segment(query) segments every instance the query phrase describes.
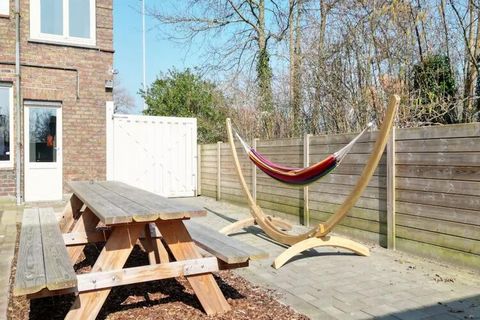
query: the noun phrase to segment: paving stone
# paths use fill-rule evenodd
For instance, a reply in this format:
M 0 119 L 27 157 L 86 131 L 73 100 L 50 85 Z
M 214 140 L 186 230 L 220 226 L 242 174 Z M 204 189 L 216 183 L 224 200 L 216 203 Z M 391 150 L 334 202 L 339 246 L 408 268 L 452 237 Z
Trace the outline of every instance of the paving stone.
M 240 240 L 267 251 L 271 255 L 269 259 L 252 262 L 249 268 L 239 269 L 234 271 L 255 284 L 274 289 L 278 292 L 280 301 L 291 306 L 297 311 L 306 315 L 312 319 L 379 319 L 383 320 L 418 319 L 458 320 L 467 315 L 471 315 L 480 319 L 480 277 L 476 274 L 463 272 L 408 255 L 401 252 L 387 250 L 376 246 L 371 246 L 371 256 L 366 258 L 348 254 L 335 254 L 341 250 L 326 248 L 310 251 L 296 257 L 277 271 L 271 267 L 272 260 L 285 250 L 286 246 L 282 246 L 269 239 L 258 227 L 251 227 L 246 231 L 234 236 Z M 190 203 L 201 204 L 227 217 L 238 219 L 247 217 L 249 213 L 248 209 L 202 197 L 185 200 Z M 228 225 L 226 220 L 210 212 L 205 219 L 197 219 L 210 226 L 223 226 Z M 445 278 L 455 278 L 455 283 L 434 282 L 433 277 L 436 273 Z M 451 313 L 447 310 L 454 307 L 465 311 L 460 314 Z M 300 226 L 295 226 L 293 232 L 299 232 L 306 229 Z M 415 265 L 414 269 L 408 268 Z

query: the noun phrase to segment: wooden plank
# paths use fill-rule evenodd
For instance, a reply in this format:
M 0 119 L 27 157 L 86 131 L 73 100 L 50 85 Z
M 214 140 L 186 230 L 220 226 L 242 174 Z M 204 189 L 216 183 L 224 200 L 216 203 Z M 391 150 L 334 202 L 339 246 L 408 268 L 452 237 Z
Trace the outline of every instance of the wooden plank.
M 50 290 L 58 290 L 68 288 L 75 287 L 77 283 L 75 273 L 64 243 L 62 235 L 59 228 L 55 213 L 52 208 L 40 208 L 39 213 L 41 230 L 44 261 L 46 281 L 46 287 Z
M 215 230 L 206 226 L 194 222 L 189 220 L 190 221 L 185 221 L 185 225 L 189 233 L 196 244 L 205 250 L 211 253 L 221 260 L 229 264 L 240 263 L 248 261 L 250 259 L 260 259 L 267 258 L 268 254 L 264 251 L 244 243 L 240 241 L 222 234 Z
M 397 216 L 397 225 L 411 228 L 416 229 L 425 230 L 437 233 L 439 237 L 445 234 L 465 238 L 476 240 L 480 240 L 480 226 L 476 225 L 469 225 L 460 223 L 443 221 L 439 221 L 435 219 L 416 216 L 412 216 L 398 213 Z
M 396 169 L 397 173 L 397 177 L 429 178 L 433 179 L 446 180 L 455 180 L 476 181 L 480 181 L 480 167 L 468 166 L 462 166 L 448 165 L 442 166 L 422 165 L 398 164 L 397 162 Z
M 396 146 L 395 137 L 396 129 L 394 125 L 391 130 L 389 140 L 387 144 L 387 247 L 390 249 L 395 250 L 396 232 L 396 207 L 395 209 L 396 201 L 395 197 L 396 195 L 396 175 L 395 171 L 396 159 Z
M 361 219 L 374 221 L 378 222 L 380 221 L 384 223 L 387 223 L 386 216 L 386 211 L 382 211 L 362 208 L 354 207 L 349 211 L 348 216 Z M 324 202 L 312 201 L 311 205 L 311 209 L 328 213 L 332 214 L 338 210 L 339 204 L 333 204 Z
M 461 195 L 455 194 L 443 193 L 429 192 L 417 191 L 405 190 L 397 189 L 396 197 L 398 201 L 408 202 L 422 204 L 442 206 L 451 208 L 455 208 L 471 210 L 478 210 L 480 207 L 480 197 L 476 196 Z
M 112 234 L 106 243 L 95 263 L 91 272 L 108 271 L 122 269 L 138 239 L 140 234 L 144 227 L 144 224 L 138 223 L 127 225 L 117 226 L 113 227 Z M 78 319 L 76 320 L 94 320 L 111 290 L 109 287 L 101 290 L 80 293 L 77 297 L 72 307 L 65 318 L 68 320 Z
M 202 158 L 202 146 L 199 144 L 197 147 L 197 181 L 196 192 L 195 196 L 197 196 L 201 195 L 201 190 L 202 172 L 201 168 Z
M 15 279 L 15 283 L 13 291 L 14 295 L 18 296 L 37 292 L 46 287 L 45 266 L 44 267 L 42 244 L 40 221 L 37 208 L 28 208 L 24 210 L 23 215 L 19 246 L 18 256 Z
M 201 258 L 146 266 L 135 267 L 101 272 L 94 272 L 78 275 L 78 292 L 97 290 L 125 285 L 134 284 L 171 278 L 219 271 L 219 265 L 216 257 Z
M 110 234 L 110 230 L 97 230 L 99 231 L 79 232 L 74 232 L 63 234 L 63 239 L 66 246 L 72 246 L 85 245 L 91 243 L 106 242 Z
M 177 261 L 202 258 L 181 220 L 171 220 L 169 221 L 158 221 L 157 226 L 164 237 L 165 242 Z M 223 313 L 229 311 L 230 307 L 211 273 L 189 276 L 186 277 L 195 292 L 200 302 L 207 314 Z
M 303 202 L 300 197 L 298 197 L 294 194 L 291 195 L 283 190 L 272 191 L 271 189 L 264 189 L 263 187 L 258 190 L 258 199 L 263 200 L 293 205 L 301 207 L 303 206 Z M 374 198 L 361 196 L 355 206 L 356 207 L 378 210 L 386 211 L 386 197 L 376 197 Z M 340 194 L 310 191 L 310 202 L 315 202 L 315 201 L 332 203 L 335 204 L 341 204 L 347 196 L 344 194 Z M 346 193 L 344 189 L 338 188 L 342 193 Z
M 480 123 L 469 123 L 467 124 L 459 124 L 439 126 L 424 127 L 403 129 L 399 129 L 397 135 L 397 140 L 407 140 L 414 139 L 412 140 L 425 139 L 453 138 L 474 137 L 480 137 Z
M 416 255 L 420 255 L 439 261 L 445 262 L 449 262 L 453 264 L 478 270 L 478 266 L 480 265 L 480 258 L 478 255 L 470 254 L 456 250 L 451 249 L 406 239 L 398 238 L 397 241 L 397 248 L 403 251 L 412 253 Z
M 217 201 L 221 199 L 221 167 L 222 169 L 221 162 L 221 142 L 217 142 L 217 164 L 216 162 L 217 168 L 217 179 L 216 183 L 217 189 L 217 193 L 216 197 Z
M 85 233 L 94 232 L 99 222 L 99 218 L 87 207 L 77 220 L 72 229 L 71 233 Z M 77 245 L 75 246 L 71 246 L 67 247 L 67 251 L 70 257 L 71 263 L 76 263 L 78 259 L 81 255 L 85 246 L 86 245 Z
M 422 204 L 396 201 L 397 212 L 412 215 L 430 218 L 438 220 L 450 221 L 455 222 L 480 226 L 480 222 L 478 210 L 467 210 L 456 208 L 452 208 L 444 207 L 433 205 L 426 205 Z
M 416 190 L 420 191 L 431 192 L 450 193 L 455 194 L 476 196 L 480 195 L 480 181 L 444 180 L 435 179 L 415 178 L 408 178 L 398 177 L 397 180 L 397 187 L 400 189 Z
M 59 222 L 61 230 L 63 233 L 70 231 L 76 219 L 80 213 L 80 211 L 83 205 L 83 202 L 74 194 L 72 194 L 63 212 Z
M 353 154 L 349 153 L 342 161 L 341 166 L 340 164 L 339 168 L 345 164 L 356 165 L 365 165 L 370 156 L 370 154 Z M 321 161 L 331 155 L 329 154 L 322 154 L 320 155 L 311 155 L 311 164 L 316 163 Z M 386 152 L 383 152 L 379 164 L 385 165 L 386 163 Z
M 310 226 L 309 197 L 309 188 L 310 187 L 307 186 L 303 187 L 303 215 L 304 225 L 308 227 Z M 304 159 L 303 167 L 307 168 L 310 164 L 310 134 L 306 134 L 304 137 L 303 153 Z
M 336 143 L 332 142 L 320 143 L 316 143 L 313 135 L 310 140 L 311 140 L 311 154 L 320 155 L 328 154 L 332 154 L 336 152 L 346 145 L 348 143 Z M 354 154 L 369 154 L 373 151 L 373 147 L 376 140 L 370 141 L 357 141 L 353 146 L 349 153 Z
M 470 153 L 397 153 L 396 157 L 398 164 L 419 165 L 426 165 L 449 166 L 480 166 L 480 152 L 472 152 Z
M 356 137 L 358 133 L 341 133 L 343 134 L 338 134 L 320 135 L 312 136 L 311 141 L 312 145 L 316 145 L 318 144 L 322 145 L 331 144 L 345 144 L 349 143 L 352 139 Z M 369 131 L 364 134 L 358 141 L 357 143 L 373 142 L 377 141 L 378 131 Z
M 480 152 L 480 137 L 470 137 L 466 138 L 458 138 L 436 139 L 407 140 L 397 141 L 397 152 L 401 153 L 418 152 L 424 153 L 425 152 Z
M 386 223 L 381 223 L 373 221 L 350 217 L 351 216 L 346 216 L 338 225 L 346 226 L 357 229 L 371 232 L 379 234 L 386 234 L 387 232 L 386 227 Z M 312 219 L 316 220 L 325 221 L 329 219 L 332 215 L 332 214 L 315 210 L 312 209 L 311 214 Z
M 98 183 L 108 189 L 116 193 L 121 196 L 146 207 L 153 211 L 161 220 L 176 219 L 182 219 L 206 215 L 206 210 L 198 207 L 187 205 L 178 200 L 166 198 L 144 190 L 130 186 L 126 184 L 116 181 L 103 181 Z M 152 214 L 144 216 L 140 215 L 133 215 L 132 220 L 139 222 L 144 222 L 151 221 Z
M 289 146 L 299 146 L 301 147 L 303 142 L 301 138 L 285 138 L 281 139 L 265 139 L 259 140 L 258 145 L 257 145 L 259 152 L 261 148 L 266 148 L 270 147 L 273 148 Z
M 448 235 L 444 234 L 440 235 L 436 232 L 432 232 L 427 230 L 422 230 L 399 226 L 398 229 L 398 236 L 404 239 L 406 239 L 434 245 L 441 247 L 460 251 L 468 253 L 475 254 L 480 256 L 480 241 L 476 240 L 469 239 L 452 235 Z
M 151 249 L 151 252 L 149 252 L 149 260 L 150 264 L 159 263 L 168 263 L 170 260 L 169 254 L 162 242 L 160 233 L 156 227 L 154 223 L 150 223 L 145 226 L 145 235 L 146 241 Z
M 107 186 L 97 183 L 93 183 L 88 185 L 89 189 L 93 192 L 100 196 L 110 203 L 121 208 L 125 212 L 125 216 L 115 216 L 113 221 L 127 221 L 133 217 L 137 217 L 141 216 L 144 221 L 154 221 L 159 217 L 158 213 L 143 205 L 132 200 L 130 197 L 128 198 L 123 195 L 118 194 Z M 134 192 L 135 190 L 131 191 Z
M 90 185 L 94 184 L 90 182 L 69 182 L 68 184 L 78 198 L 105 224 L 120 223 L 124 223 L 131 222 L 132 220 L 128 213 L 121 208 L 104 198 L 91 189 Z

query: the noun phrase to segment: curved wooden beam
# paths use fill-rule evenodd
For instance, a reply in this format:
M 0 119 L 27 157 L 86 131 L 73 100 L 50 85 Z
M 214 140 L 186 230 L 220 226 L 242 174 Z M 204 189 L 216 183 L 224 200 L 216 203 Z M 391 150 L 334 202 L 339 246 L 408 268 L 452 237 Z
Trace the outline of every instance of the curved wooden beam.
M 288 261 L 296 255 L 306 250 L 311 249 L 316 247 L 327 246 L 341 248 L 349 250 L 359 255 L 364 256 L 369 256 L 370 253 L 368 248 L 358 243 L 348 239 L 335 236 L 327 236 L 323 237 L 315 237 L 304 240 L 293 245 L 286 250 L 275 259 L 272 265 L 276 270 L 281 267 Z
M 346 199 L 333 215 L 323 224 L 321 224 L 319 230 L 316 234 L 317 237 L 325 236 L 345 217 L 358 200 L 370 181 L 376 169 L 381 158 L 393 126 L 400 99 L 399 95 L 392 95 L 389 100 L 387 109 L 379 133 L 371 154 L 363 170 L 357 183 L 354 188 Z
M 248 227 L 255 225 L 255 219 L 252 217 L 247 217 L 249 218 L 242 219 L 228 225 L 218 231 L 220 233 L 226 235 L 236 232 Z
M 230 224 L 219 230 L 220 233 L 227 235 L 237 232 L 241 230 L 257 224 L 254 218 L 253 217 L 249 217 L 249 218 L 242 219 Z M 291 226 L 293 225 L 288 222 L 279 218 L 274 217 L 270 217 L 271 220 L 274 225 L 280 229 L 284 231 L 290 231 L 293 227 Z
M 309 238 L 316 237 L 323 237 L 329 233 L 333 227 L 341 221 L 355 204 L 367 186 L 380 160 L 388 139 L 389 134 L 393 125 L 396 113 L 400 100 L 399 96 L 393 95 L 389 100 L 387 110 L 371 155 L 368 160 L 356 185 L 344 202 L 339 208 L 324 224 L 320 224 L 316 227 L 302 234 L 296 235 L 289 234 L 278 229 L 274 224 L 255 202 L 248 188 L 242 172 L 233 138 L 231 123 L 230 119 L 226 119 L 227 133 L 232 154 L 237 174 L 239 178 L 242 189 L 247 198 L 248 204 L 251 210 L 251 213 L 257 223 L 268 236 L 277 241 L 283 244 L 291 245 Z

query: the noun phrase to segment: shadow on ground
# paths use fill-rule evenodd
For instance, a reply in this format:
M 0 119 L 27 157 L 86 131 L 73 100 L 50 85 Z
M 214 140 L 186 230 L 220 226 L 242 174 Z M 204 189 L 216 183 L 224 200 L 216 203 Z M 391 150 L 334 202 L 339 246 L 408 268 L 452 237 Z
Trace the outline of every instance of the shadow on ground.
M 476 320 L 480 320 L 480 295 L 475 295 L 473 296 L 467 296 L 461 299 L 441 301 L 435 304 L 415 309 L 407 309 L 395 312 L 392 312 L 381 315 L 372 316 L 372 318 L 382 320 L 390 320 L 394 319 L 409 320 L 417 319 L 426 320 L 458 320 L 463 319 Z

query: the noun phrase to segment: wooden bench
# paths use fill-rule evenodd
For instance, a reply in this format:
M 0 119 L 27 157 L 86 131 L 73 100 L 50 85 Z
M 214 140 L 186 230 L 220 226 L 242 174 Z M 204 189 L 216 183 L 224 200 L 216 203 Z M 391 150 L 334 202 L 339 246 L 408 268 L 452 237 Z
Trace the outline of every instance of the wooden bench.
M 267 258 L 268 254 L 264 251 L 233 238 L 220 233 L 218 231 L 190 220 L 185 222 L 187 229 L 193 240 L 198 246 L 216 257 L 227 265 L 245 264 L 248 265 L 249 260 L 254 260 Z
M 73 288 L 77 287 L 77 278 L 65 246 L 55 213 L 52 208 L 29 208 L 24 210 L 21 231 L 16 271 L 15 283 L 13 291 L 14 296 L 34 294 L 46 289 L 49 291 L 54 291 Z

